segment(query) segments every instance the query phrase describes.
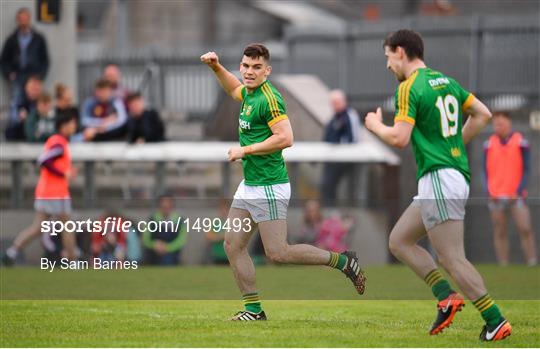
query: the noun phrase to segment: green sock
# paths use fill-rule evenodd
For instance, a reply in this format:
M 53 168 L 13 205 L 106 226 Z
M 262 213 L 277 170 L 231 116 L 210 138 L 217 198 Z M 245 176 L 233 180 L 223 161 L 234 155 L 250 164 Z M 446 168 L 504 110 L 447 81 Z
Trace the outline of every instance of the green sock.
M 250 312 L 253 313 L 260 313 L 262 310 L 261 304 L 259 296 L 257 292 L 253 292 L 255 293 L 249 293 L 242 296 L 243 302 L 244 302 L 245 310 Z
M 434 269 L 428 273 L 424 280 L 428 285 L 431 289 L 434 296 L 440 301 L 446 298 L 453 292 L 450 285 L 446 279 L 444 279 L 442 275 L 438 269 Z
M 327 265 L 334 268 L 341 270 L 343 270 L 345 266 L 347 263 L 347 258 L 345 255 L 334 252 L 330 252 L 330 259 Z
M 502 315 L 499 308 L 488 294 L 487 294 L 472 302 L 474 305 L 480 312 L 482 317 L 487 323 L 488 327 L 493 328 L 497 326 L 502 320 Z

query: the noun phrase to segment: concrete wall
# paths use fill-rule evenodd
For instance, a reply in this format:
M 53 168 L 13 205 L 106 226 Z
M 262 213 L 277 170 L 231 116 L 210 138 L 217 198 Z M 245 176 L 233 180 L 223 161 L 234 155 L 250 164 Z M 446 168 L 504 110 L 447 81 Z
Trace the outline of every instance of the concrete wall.
M 344 208 L 339 212 L 349 214 L 354 218 L 355 224 L 347 239 L 350 248 L 357 251 L 362 264 L 378 265 L 386 263 L 388 259 L 388 252 L 386 240 L 388 229 L 385 216 L 383 213 L 353 208 Z M 34 212 L 30 210 L 2 210 L 0 225 L 0 253 L 4 252 L 19 231 L 23 229 L 32 221 Z M 183 264 L 199 264 L 208 260 L 208 245 L 203 232 L 191 231 L 183 251 L 182 260 Z M 216 218 L 218 213 L 216 209 L 207 207 L 195 208 L 185 200 L 183 205 L 177 204 L 177 212 L 184 217 L 189 217 L 193 220 L 197 218 Z M 293 242 L 301 230 L 303 223 L 303 208 L 289 208 L 288 217 L 289 240 Z M 24 250 L 25 261 L 36 266 L 43 252 L 40 241 L 36 239 Z M 152 211 L 148 209 L 127 209 L 121 211 L 124 215 L 135 222 L 146 220 Z M 97 220 L 103 210 L 75 210 L 72 220 Z M 212 205 L 216 202 L 207 202 L 206 204 Z M 331 213 L 326 211 L 326 217 Z

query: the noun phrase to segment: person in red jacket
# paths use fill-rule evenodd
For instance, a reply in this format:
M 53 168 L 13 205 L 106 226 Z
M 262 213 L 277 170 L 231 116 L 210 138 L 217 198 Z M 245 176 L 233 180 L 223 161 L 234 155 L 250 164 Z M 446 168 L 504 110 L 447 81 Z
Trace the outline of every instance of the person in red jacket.
M 500 265 L 507 265 L 509 261 L 509 246 L 506 225 L 507 211 L 510 211 L 518 229 L 524 254 L 528 265 L 536 265 L 537 261 L 535 237 L 532 228 L 529 209 L 525 200 L 527 193 L 526 188 L 530 165 L 529 144 L 522 134 L 512 130 L 512 120 L 507 112 L 498 112 L 493 114 L 493 123 L 494 133 L 484 144 L 484 168 L 486 184 L 489 197 L 489 205 L 494 232 L 494 243 L 496 255 Z
M 57 132 L 48 138 L 44 146 L 44 151 L 37 161 L 41 169 L 39 180 L 35 189 L 35 196 L 34 207 L 36 214 L 33 223 L 28 227 L 19 233 L 7 251 L 3 259 L 5 265 L 13 264 L 20 250 L 41 233 L 41 222 L 48 220 L 54 215 L 56 220 L 65 221 L 69 219 L 72 208 L 69 190 L 69 181 L 76 175 L 76 171 L 71 165 L 71 157 L 69 147 L 69 137 L 75 133 L 77 126 L 76 119 L 72 114 L 58 116 L 55 125 Z M 71 259 L 75 259 L 75 234 L 61 234 L 63 246 L 62 256 Z
M 124 261 L 126 254 L 126 236 L 129 232 L 123 230 L 122 226 L 127 219 L 113 210 L 108 210 L 102 214 L 100 218 L 101 225 L 99 229 L 96 229 L 92 231 L 91 246 L 92 254 L 93 258 L 99 258 L 104 261 Z

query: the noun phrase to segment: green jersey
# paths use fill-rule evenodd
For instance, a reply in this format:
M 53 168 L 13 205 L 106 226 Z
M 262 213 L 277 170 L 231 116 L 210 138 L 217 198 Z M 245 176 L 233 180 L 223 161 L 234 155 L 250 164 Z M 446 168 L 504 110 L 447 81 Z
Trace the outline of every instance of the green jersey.
M 396 109 L 395 122 L 402 121 L 415 125 L 411 137 L 413 149 L 417 164 L 417 180 L 428 172 L 443 168 L 453 168 L 461 172 L 469 183 L 470 179 L 470 172 L 465 148 L 462 137 L 463 114 L 462 110 L 468 108 L 474 99 L 473 95 L 461 87 L 455 80 L 429 68 L 420 68 L 407 79 L 400 84 L 395 93 L 395 101 Z
M 256 143 L 262 142 L 273 135 L 271 127 L 278 122 L 288 118 L 286 112 L 285 106 L 281 94 L 272 86 L 270 82 L 266 81 L 249 94 L 245 88 L 242 88 L 242 103 L 241 112 L 239 118 L 239 137 L 241 146 L 247 146 Z M 247 155 L 242 159 L 245 184 L 253 186 L 263 186 L 289 182 L 288 174 L 282 154 L 281 150 L 270 154 L 262 155 Z

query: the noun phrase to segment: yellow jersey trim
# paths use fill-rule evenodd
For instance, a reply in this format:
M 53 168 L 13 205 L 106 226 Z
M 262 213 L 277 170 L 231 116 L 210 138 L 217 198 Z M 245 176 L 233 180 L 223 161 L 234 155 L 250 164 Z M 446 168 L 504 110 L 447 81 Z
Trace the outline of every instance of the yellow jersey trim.
M 475 98 L 475 96 L 471 93 L 469 93 L 468 97 L 462 105 L 462 110 L 468 109 L 472 104 Z
M 418 75 L 418 71 L 415 71 L 407 80 L 400 84 L 398 92 L 398 110 L 397 117 L 402 116 L 406 117 L 409 113 L 409 103 L 410 91 L 415 80 Z
M 233 97 L 238 100 L 241 101 L 243 101 L 243 90 L 245 89 L 245 85 L 239 85 L 233 92 Z
M 268 126 L 271 127 L 280 121 L 288 119 L 288 116 L 285 114 L 283 114 L 279 116 L 275 118 L 273 118 L 269 123 L 268 121 Z
M 414 126 L 415 124 L 415 119 L 411 117 L 407 116 L 406 116 L 399 115 L 394 118 L 394 123 L 402 121 L 406 122 Z
M 280 117 L 280 113 L 276 99 L 273 93 L 267 85 L 263 85 L 261 89 L 261 90 L 265 96 L 269 105 L 269 108 L 273 118 L 275 118 Z

